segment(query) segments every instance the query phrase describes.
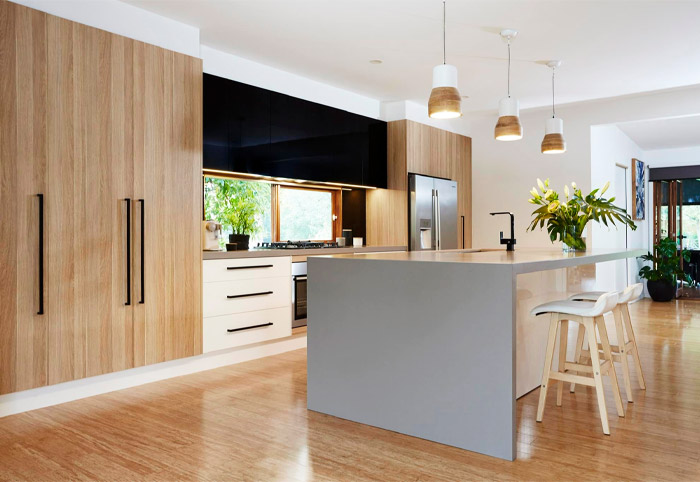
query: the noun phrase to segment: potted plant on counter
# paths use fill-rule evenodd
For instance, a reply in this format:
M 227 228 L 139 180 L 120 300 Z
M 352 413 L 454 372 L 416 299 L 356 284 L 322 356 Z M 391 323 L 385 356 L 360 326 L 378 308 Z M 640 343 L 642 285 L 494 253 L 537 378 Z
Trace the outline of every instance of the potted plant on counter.
M 590 221 L 601 222 L 607 226 L 616 226 L 617 221 L 635 230 L 637 226 L 627 212 L 613 204 L 615 198 L 606 199 L 602 197 L 609 187 L 611 183 L 606 183 L 602 190 L 596 189 L 584 196 L 575 183 L 571 183 L 571 192 L 568 185 L 564 186 L 564 198 L 560 198 L 560 194 L 549 188 L 549 179 L 542 181 L 537 179 L 539 191 L 534 186 L 530 192 L 532 198 L 528 199 L 530 203 L 540 206 L 532 213 L 534 217 L 528 228 L 529 231 L 534 231 L 537 227 L 542 228 L 546 225 L 551 242 L 562 241 L 564 251 L 586 251 L 586 245 L 583 233 L 586 226 Z
M 265 183 L 231 179 L 207 178 L 209 195 L 205 197 L 205 210 L 212 213 L 216 220 L 230 228 L 229 241 L 230 246 L 235 243 L 235 250 L 249 250 L 250 237 L 261 231 L 260 219 L 264 209 L 263 203 L 265 199 L 269 200 L 269 184 Z
M 647 265 L 642 267 L 639 272 L 639 276 L 647 280 L 647 287 L 649 294 L 654 301 L 665 302 L 674 299 L 676 295 L 677 285 L 677 280 L 681 280 L 686 282 L 691 285 L 694 283 L 691 277 L 682 270 L 681 263 L 681 259 L 690 262 L 690 253 L 685 250 L 679 251 L 675 240 L 668 238 L 664 238 L 659 243 L 654 246 L 654 255 L 650 252 L 646 255 L 642 256 L 641 259 L 650 262 L 651 266 Z

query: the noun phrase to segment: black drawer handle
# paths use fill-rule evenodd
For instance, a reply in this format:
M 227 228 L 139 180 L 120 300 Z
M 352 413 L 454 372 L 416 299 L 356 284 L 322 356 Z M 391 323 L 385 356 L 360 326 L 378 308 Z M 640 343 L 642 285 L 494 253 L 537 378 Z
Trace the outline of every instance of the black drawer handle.
M 227 299 L 232 299 L 250 297 L 256 296 L 267 295 L 273 294 L 273 291 L 264 291 L 266 292 L 261 292 L 253 293 L 238 295 L 227 295 Z
M 232 329 L 227 329 L 227 333 L 231 333 L 239 331 L 252 329 L 257 328 L 265 327 L 273 325 L 272 321 L 267 323 L 240 328 Z
M 225 268 L 228 270 L 253 269 L 268 268 L 270 268 L 274 266 L 272 264 L 269 264 L 265 265 L 256 265 L 250 266 L 230 267 Z

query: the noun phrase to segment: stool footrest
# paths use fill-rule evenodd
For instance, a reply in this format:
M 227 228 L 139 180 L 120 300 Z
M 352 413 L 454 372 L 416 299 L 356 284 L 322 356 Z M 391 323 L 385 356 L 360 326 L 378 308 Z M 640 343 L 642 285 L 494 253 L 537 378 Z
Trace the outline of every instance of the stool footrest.
M 595 380 L 592 378 L 573 374 L 550 371 L 548 378 L 562 381 L 590 386 L 595 386 Z
M 570 370 L 582 372 L 591 373 L 593 372 L 592 366 L 578 363 L 566 362 L 565 364 L 565 368 L 566 370 Z

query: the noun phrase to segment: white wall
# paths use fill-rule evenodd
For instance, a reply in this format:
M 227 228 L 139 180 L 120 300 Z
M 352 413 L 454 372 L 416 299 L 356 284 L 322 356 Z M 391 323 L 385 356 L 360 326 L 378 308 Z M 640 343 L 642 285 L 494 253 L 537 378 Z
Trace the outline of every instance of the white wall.
M 194 27 L 115 0 L 86 1 L 76 0 L 11 0 L 17 3 L 60 17 L 154 45 L 195 57 L 199 57 L 199 29 Z
M 506 227 L 503 223 L 496 222 L 488 215 L 488 211 L 505 210 L 513 211 L 516 216 L 516 235 L 519 247 L 552 247 L 546 232 L 525 233 L 533 208 L 527 201 L 528 193 L 537 178 L 551 178 L 553 185 L 561 189 L 565 183 L 576 181 L 584 191 L 591 188 L 592 173 L 591 126 L 629 121 L 696 114 L 700 112 L 700 87 L 692 87 L 564 105 L 557 108 L 557 115 L 564 119 L 565 136 L 567 143 L 567 152 L 560 155 L 545 155 L 540 153 L 540 146 L 544 133 L 544 121 L 552 112 L 548 109 L 534 109 L 521 112 L 521 121 L 524 127 L 524 139 L 513 142 L 501 142 L 493 140 L 493 131 L 497 118 L 496 112 L 470 118 L 473 152 L 473 221 L 474 225 L 473 246 L 492 247 L 498 246 L 498 232 Z
M 653 168 L 662 167 L 687 166 L 696 165 L 700 165 L 700 146 L 693 146 L 691 147 L 651 150 L 647 150 L 645 154 L 648 166 Z
M 621 194 L 627 193 L 627 212 L 632 214 L 632 205 L 633 195 L 631 181 L 633 172 L 631 163 L 632 157 L 645 161 L 646 153 L 620 129 L 616 125 L 591 126 L 591 186 L 596 187 L 603 186 L 606 182 L 611 181 L 611 186 L 607 195 L 617 197 Z M 620 244 L 623 225 L 616 228 L 607 227 L 603 224 L 591 223 L 589 230 L 591 239 L 589 245 L 593 248 L 624 248 L 624 244 Z M 603 290 L 611 290 L 624 288 L 615 284 L 616 277 L 615 269 L 624 269 L 625 263 L 603 263 L 597 271 L 597 288 Z M 636 223 L 638 228 L 634 231 L 628 229 L 628 249 L 648 249 L 648 219 Z M 638 272 L 641 265 L 637 259 L 631 259 L 627 261 L 628 274 L 622 277 L 633 282 L 638 281 Z M 616 164 L 620 164 L 627 167 L 626 187 L 614 185 Z M 647 188 L 647 201 L 651 198 Z

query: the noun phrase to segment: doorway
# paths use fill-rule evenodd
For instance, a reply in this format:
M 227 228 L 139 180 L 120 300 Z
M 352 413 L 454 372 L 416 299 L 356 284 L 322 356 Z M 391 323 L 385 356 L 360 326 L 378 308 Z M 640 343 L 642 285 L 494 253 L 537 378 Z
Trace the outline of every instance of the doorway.
M 684 170 L 673 172 L 677 179 L 658 179 L 661 173 L 654 173 L 650 170 L 650 178 L 653 182 L 654 197 L 653 202 L 653 240 L 654 244 L 667 237 L 675 240 L 679 250 L 686 250 L 690 252 L 690 260 L 686 262 L 682 261 L 683 269 L 695 282 L 693 286 L 683 283 L 679 286 L 678 297 L 700 299 L 700 178 L 683 178 Z M 696 174 L 695 170 L 688 170 L 687 174 Z

